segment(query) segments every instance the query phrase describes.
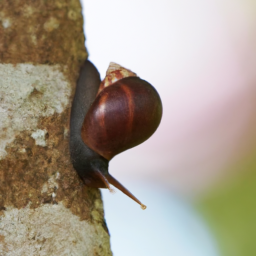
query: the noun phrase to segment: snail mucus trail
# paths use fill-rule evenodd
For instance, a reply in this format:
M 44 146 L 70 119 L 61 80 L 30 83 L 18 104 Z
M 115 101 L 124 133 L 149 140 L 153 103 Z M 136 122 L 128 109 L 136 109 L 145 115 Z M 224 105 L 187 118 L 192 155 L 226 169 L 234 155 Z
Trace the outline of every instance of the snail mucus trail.
M 72 106 L 70 126 L 70 150 L 71 158 L 74 168 L 87 186 L 99 188 L 108 188 L 111 192 L 110 183 L 139 204 L 143 210 L 147 208 L 143 204 L 108 172 L 108 163 L 114 156 L 147 140 L 155 131 L 160 123 L 162 115 L 162 105 L 160 97 L 154 87 L 147 82 L 136 76 L 136 74 L 114 63 L 110 64 L 105 79 L 101 82 L 99 73 L 93 64 L 87 60 L 82 67 L 80 73 Z

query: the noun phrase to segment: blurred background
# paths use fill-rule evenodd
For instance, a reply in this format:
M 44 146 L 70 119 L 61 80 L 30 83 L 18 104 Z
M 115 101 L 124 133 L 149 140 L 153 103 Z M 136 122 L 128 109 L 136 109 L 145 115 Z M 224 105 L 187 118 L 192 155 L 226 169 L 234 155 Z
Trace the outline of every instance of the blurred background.
M 110 173 L 131 191 L 139 199 L 149 207 L 143 212 L 138 205 L 119 191 L 113 195 L 106 190 L 102 190 L 107 223 L 111 234 L 112 251 L 115 256 L 167 255 L 176 256 L 256 256 L 256 79 L 256 2 L 249 0 L 121 0 L 82 0 L 85 23 L 86 46 L 90 54 L 89 58 L 97 67 L 103 80 L 109 63 L 113 61 L 135 72 L 142 78 L 150 82 L 158 91 L 163 101 L 163 119 L 156 133 L 146 142 L 115 157 L 110 163 Z

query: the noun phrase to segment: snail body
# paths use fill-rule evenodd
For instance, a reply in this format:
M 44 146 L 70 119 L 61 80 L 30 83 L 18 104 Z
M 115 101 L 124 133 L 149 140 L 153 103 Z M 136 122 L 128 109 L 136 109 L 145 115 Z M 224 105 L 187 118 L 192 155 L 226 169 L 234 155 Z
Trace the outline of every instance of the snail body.
M 134 196 L 113 177 L 108 172 L 108 163 L 114 156 L 128 149 L 140 144 L 151 136 L 155 131 L 160 123 L 162 115 L 162 105 L 161 100 L 157 92 L 152 85 L 136 76 L 136 74 L 116 64 L 111 64 L 106 77 L 101 84 L 98 70 L 87 60 L 81 70 L 71 111 L 70 138 L 70 150 L 72 162 L 74 167 L 87 186 L 102 188 L 110 188 L 109 183 L 115 186 L 138 203 L 139 203 L 143 209 L 147 208 Z

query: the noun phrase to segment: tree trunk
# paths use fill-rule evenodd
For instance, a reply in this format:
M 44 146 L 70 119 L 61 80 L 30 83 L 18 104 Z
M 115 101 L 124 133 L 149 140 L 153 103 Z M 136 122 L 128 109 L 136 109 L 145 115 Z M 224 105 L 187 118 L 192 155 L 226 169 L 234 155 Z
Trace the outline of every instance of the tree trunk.
M 104 215 L 101 197 L 99 190 L 86 187 L 82 184 L 71 164 L 69 153 L 69 121 L 71 104 L 75 89 L 80 67 L 87 57 L 87 53 L 84 46 L 83 21 L 79 0 L 66 1 L 62 0 L 55 1 L 45 0 L 34 1 L 30 0 L 0 0 L 0 7 L 0 211 L 0 255 L 45 255 L 49 256 L 80 255 L 111 255 L 108 232 L 104 219 Z

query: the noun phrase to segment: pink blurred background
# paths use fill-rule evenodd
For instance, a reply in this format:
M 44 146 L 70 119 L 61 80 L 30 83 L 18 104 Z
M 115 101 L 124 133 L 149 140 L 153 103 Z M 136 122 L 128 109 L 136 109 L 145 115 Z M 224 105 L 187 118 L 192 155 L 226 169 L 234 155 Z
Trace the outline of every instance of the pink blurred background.
M 256 38 L 256 5 L 253 1 L 237 0 L 161 0 L 155 1 L 147 0 L 84 0 L 86 45 L 89 51 L 90 59 L 98 68 L 103 79 L 109 63 L 113 61 L 130 69 L 155 86 L 161 96 L 163 104 L 163 119 L 157 132 L 146 142 L 115 157 L 110 164 L 110 171 L 113 175 L 131 190 L 140 187 L 141 195 L 133 193 L 150 207 L 155 204 L 141 191 L 155 191 L 159 198 L 170 194 L 170 204 L 176 210 L 172 195 L 179 195 L 181 204 L 190 205 L 187 200 L 200 196 L 213 187 L 222 179 L 231 176 L 230 168 L 255 149 L 256 143 L 256 52 L 255 48 Z M 112 225 L 110 218 L 115 213 L 109 213 L 108 205 L 119 207 L 120 201 L 126 200 L 122 194 L 119 200 L 116 195 L 110 197 L 104 192 L 104 199 L 108 224 L 114 228 L 115 222 L 123 224 L 123 218 L 118 222 L 116 215 Z M 177 256 L 190 255 L 201 255 L 199 251 L 194 254 L 190 250 L 190 254 L 183 253 L 164 254 Z M 215 254 L 203 251 L 202 255 L 219 255 L 217 245 Z M 209 240 L 215 245 L 215 238 L 209 232 Z M 115 254 L 115 241 L 112 240 L 112 247 Z M 156 203 L 155 207 L 165 207 Z M 206 222 L 203 227 L 208 229 Z M 166 211 L 170 210 L 167 206 Z

